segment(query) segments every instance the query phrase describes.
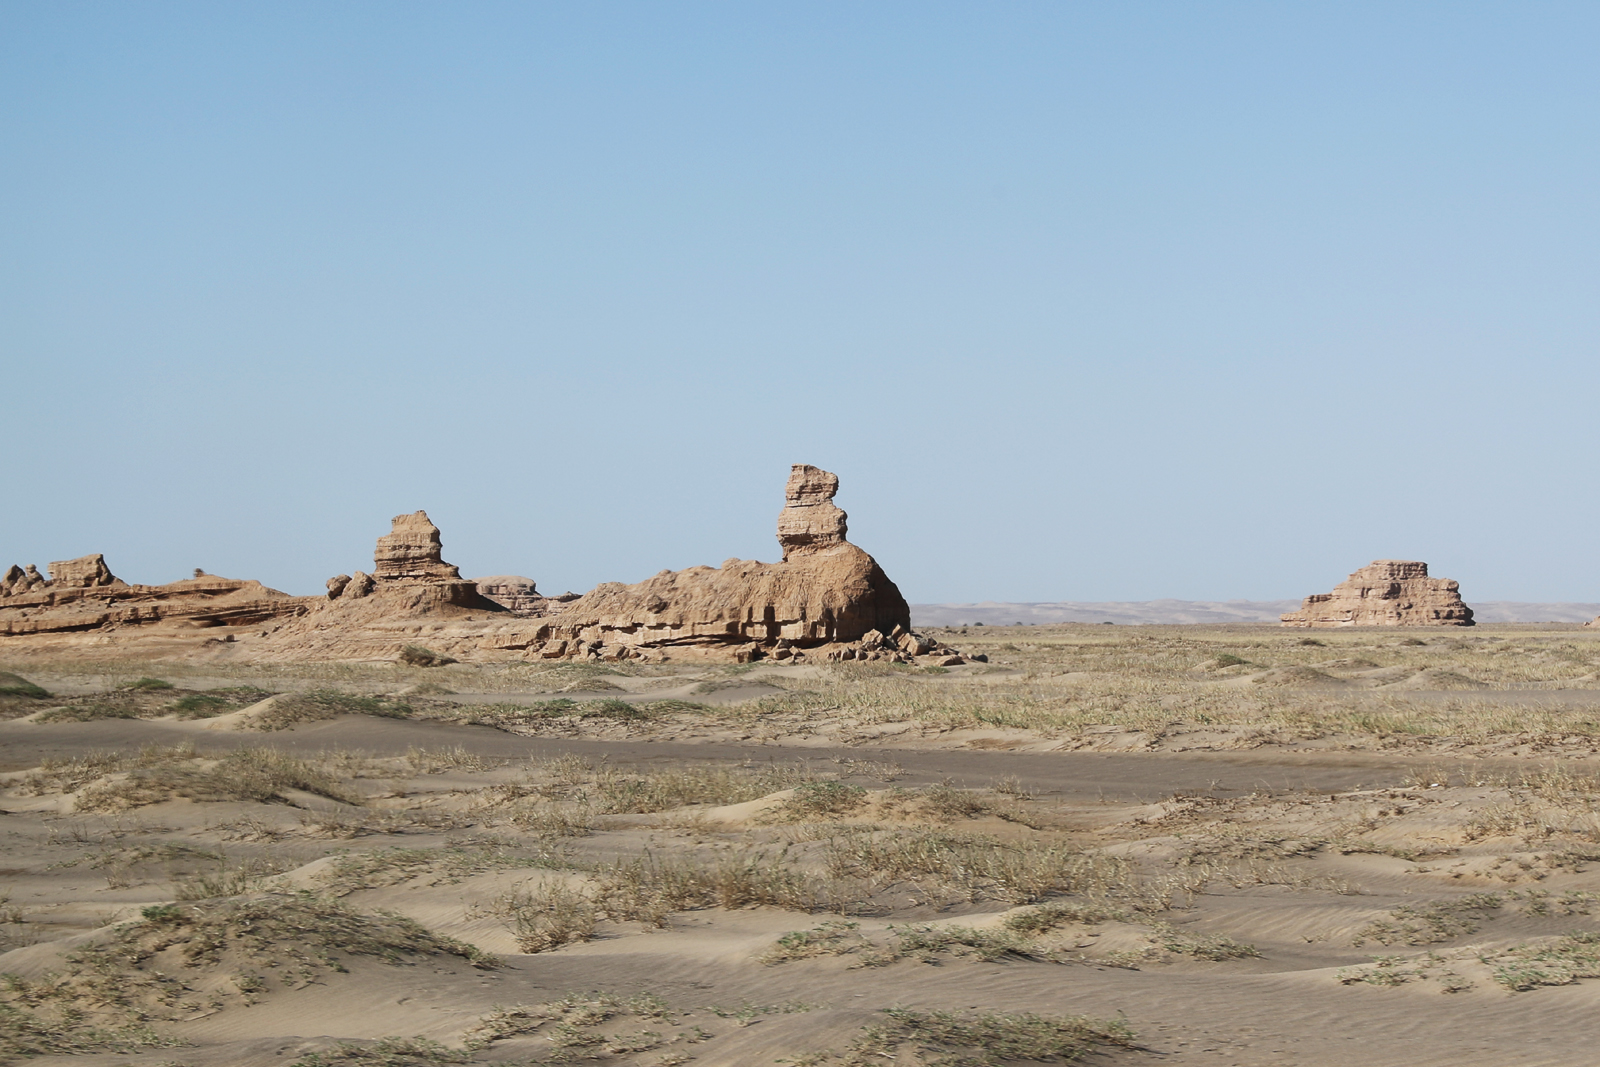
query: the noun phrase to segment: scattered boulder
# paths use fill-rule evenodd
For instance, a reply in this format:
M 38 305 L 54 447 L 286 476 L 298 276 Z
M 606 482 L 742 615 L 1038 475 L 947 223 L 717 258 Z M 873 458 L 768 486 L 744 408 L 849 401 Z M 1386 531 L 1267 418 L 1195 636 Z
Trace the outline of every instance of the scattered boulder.
M 1281 615 L 1283 625 L 1296 627 L 1403 626 L 1474 626 L 1472 610 L 1462 602 L 1457 581 L 1429 577 L 1427 563 L 1418 561 L 1380 560 L 1358 570 L 1330 593 L 1306 597 L 1300 610 Z
M 338 599 L 351 582 L 351 576 L 341 574 L 330 578 L 326 581 L 327 596 L 329 600 Z

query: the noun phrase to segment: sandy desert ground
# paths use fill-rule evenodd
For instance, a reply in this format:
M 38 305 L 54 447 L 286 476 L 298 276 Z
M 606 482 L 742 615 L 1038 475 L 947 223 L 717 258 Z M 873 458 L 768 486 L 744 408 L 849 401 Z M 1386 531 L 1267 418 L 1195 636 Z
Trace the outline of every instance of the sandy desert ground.
M 1600 971 L 1600 631 L 1563 625 L 1391 630 L 1063 625 L 942 630 L 933 636 L 990 661 L 940 669 L 893 665 L 457 664 L 424 670 L 389 663 L 251 666 L 227 658 L 93 662 L 11 657 L 0 680 L 0 1054 L 37 1063 L 298 1067 L 487 1063 L 659 1065 L 1029 1063 L 1264 1065 L 1591 1064 Z

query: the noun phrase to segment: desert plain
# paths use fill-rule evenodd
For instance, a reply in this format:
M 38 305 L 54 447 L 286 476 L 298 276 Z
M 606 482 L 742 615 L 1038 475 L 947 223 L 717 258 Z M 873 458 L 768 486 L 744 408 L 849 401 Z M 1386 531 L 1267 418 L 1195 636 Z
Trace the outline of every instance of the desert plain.
M 1594 1063 L 1590 1026 L 1600 994 L 1600 630 L 1571 625 L 1329 629 L 1065 624 L 929 630 L 967 660 L 949 667 L 883 662 L 754 662 L 250 663 L 227 644 L 137 658 L 10 654 L 0 681 L 0 1052 L 7 1061 L 109 1067 L 509 1064 L 1022 1064 L 1365 1065 Z

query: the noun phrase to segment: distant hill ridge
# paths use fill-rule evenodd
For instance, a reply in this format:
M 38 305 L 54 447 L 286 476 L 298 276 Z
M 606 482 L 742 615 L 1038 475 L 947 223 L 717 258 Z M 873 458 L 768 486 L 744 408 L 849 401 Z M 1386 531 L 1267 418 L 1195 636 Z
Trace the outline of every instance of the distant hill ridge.
M 1247 601 L 1235 600 L 1217 602 L 1167 599 L 1141 602 L 1040 602 L 1022 603 L 988 602 L 965 604 L 912 604 L 911 611 L 913 626 L 947 626 L 980 622 L 985 625 L 1042 624 L 1066 622 L 1136 624 L 1254 623 L 1279 621 L 1279 615 L 1300 608 L 1300 600 Z M 1548 622 L 1585 623 L 1600 615 L 1600 603 L 1550 603 L 1467 600 L 1478 622 Z

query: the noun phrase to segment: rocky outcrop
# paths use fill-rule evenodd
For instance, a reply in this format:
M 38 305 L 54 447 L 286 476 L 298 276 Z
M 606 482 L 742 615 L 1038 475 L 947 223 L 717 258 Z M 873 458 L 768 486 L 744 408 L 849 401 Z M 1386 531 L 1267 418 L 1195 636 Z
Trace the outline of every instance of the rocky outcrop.
M 391 532 L 378 538 L 374 554 L 374 572 L 370 575 L 358 570 L 352 575 L 337 575 L 327 580 L 327 600 L 347 603 L 375 596 L 380 602 L 367 606 L 369 613 L 381 613 L 386 609 L 401 611 L 427 610 L 431 606 L 453 605 L 462 608 L 496 611 L 500 606 L 481 597 L 474 582 L 462 579 L 458 568 L 442 560 L 442 541 L 439 529 L 429 519 L 425 510 L 393 517 Z
M 1473 626 L 1473 611 L 1462 602 L 1457 581 L 1429 577 L 1427 564 L 1419 561 L 1379 560 L 1357 571 L 1330 593 L 1307 596 L 1300 610 L 1281 615 L 1283 625 L 1295 627 L 1402 626 Z
M 539 594 L 534 580 L 511 574 L 474 578 L 479 594 L 515 615 L 525 617 L 537 617 L 549 614 L 560 605 Z
M 1600 628 L 1600 617 L 1597 618 L 1585 624 L 1585 628 Z
M 391 533 L 378 538 L 374 559 L 375 565 L 374 577 L 379 581 L 410 579 L 443 580 L 461 580 L 458 568 L 443 561 L 440 531 L 429 519 L 425 511 L 420 510 L 415 513 L 393 517 Z
M 52 562 L 49 566 L 52 585 L 57 587 L 90 588 L 122 584 L 111 572 L 105 563 L 103 554 L 98 553 L 71 560 Z
M 778 524 L 780 563 L 730 559 L 721 566 L 664 572 L 638 584 L 607 583 L 584 595 L 541 596 L 531 579 L 503 575 L 482 579 L 483 589 L 443 560 L 440 533 L 424 512 L 398 516 L 376 546 L 374 572 L 341 573 L 328 580 L 323 596 L 291 597 L 261 585 L 204 574 L 162 586 L 128 585 L 113 576 L 99 555 L 52 565 L 52 580 L 30 568 L 11 567 L 0 581 L 0 637 L 17 638 L 16 649 L 113 644 L 122 652 L 219 655 L 240 661 L 395 660 L 410 645 L 449 659 L 668 659 L 773 660 L 871 659 L 950 664 L 962 661 L 953 650 L 910 630 L 908 604 L 874 559 L 847 540 L 847 515 L 833 503 L 838 478 L 814 467 L 799 465 L 791 471 Z M 24 639 L 31 635 L 67 635 L 31 646 Z M 182 638 L 190 626 L 210 629 L 205 637 Z
M 7 572 L 0 599 L 0 636 L 47 635 L 93 631 L 106 632 L 167 624 L 190 628 L 256 625 L 303 614 L 309 598 L 293 597 L 255 582 L 207 575 L 161 585 L 131 585 L 114 576 L 100 554 L 50 564 L 51 579 L 43 580 L 33 566 L 24 571 L 14 566 Z
M 786 503 L 778 518 L 777 536 L 786 562 L 795 553 L 804 553 L 846 543 L 848 515 L 832 502 L 839 485 L 837 476 L 810 465 L 794 464 L 786 486 Z
M 778 519 L 778 536 L 784 559 L 776 564 L 730 558 L 719 568 L 704 566 L 661 573 L 638 584 L 606 583 L 582 596 L 538 626 L 488 636 L 486 647 L 524 651 L 538 657 L 660 658 L 673 653 L 745 660 L 771 655 L 777 658 L 900 654 L 897 637 L 909 630 L 909 609 L 900 592 L 872 557 L 846 540 L 847 515 L 832 502 L 839 482 L 835 475 L 808 465 L 795 465 L 788 480 L 785 505 Z

